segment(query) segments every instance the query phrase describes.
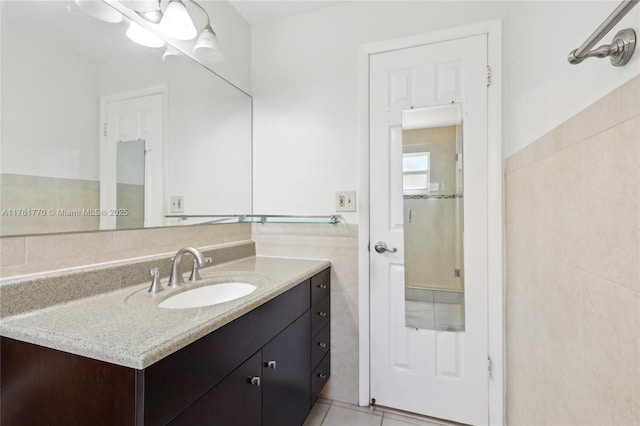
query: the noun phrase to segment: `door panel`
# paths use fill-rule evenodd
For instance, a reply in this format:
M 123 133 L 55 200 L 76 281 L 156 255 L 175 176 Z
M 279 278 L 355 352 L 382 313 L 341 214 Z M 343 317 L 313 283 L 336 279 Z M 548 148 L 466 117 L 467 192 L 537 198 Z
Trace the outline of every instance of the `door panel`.
M 481 35 L 393 51 L 370 56 L 370 244 L 370 310 L 371 396 L 377 404 L 464 423 L 481 424 L 488 422 L 487 334 L 487 108 L 486 68 L 487 64 L 487 35 Z M 405 327 L 405 314 L 402 157 L 401 111 L 412 108 L 449 104 L 453 102 L 461 104 L 463 123 L 465 210 L 463 238 L 465 285 L 464 299 L 466 326 L 464 331 L 437 331 Z M 379 241 L 384 241 L 393 252 L 378 253 L 373 247 Z

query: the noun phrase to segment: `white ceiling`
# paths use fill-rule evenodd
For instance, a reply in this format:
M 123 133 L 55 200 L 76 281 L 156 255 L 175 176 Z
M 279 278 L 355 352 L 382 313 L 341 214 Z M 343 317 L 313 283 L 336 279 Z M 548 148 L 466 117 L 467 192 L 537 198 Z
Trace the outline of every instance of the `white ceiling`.
M 249 24 L 254 25 L 269 21 L 277 20 L 307 12 L 332 6 L 346 2 L 342 1 L 316 0 L 314 1 L 300 0 L 237 0 L 229 0 L 230 4 L 240 13 Z

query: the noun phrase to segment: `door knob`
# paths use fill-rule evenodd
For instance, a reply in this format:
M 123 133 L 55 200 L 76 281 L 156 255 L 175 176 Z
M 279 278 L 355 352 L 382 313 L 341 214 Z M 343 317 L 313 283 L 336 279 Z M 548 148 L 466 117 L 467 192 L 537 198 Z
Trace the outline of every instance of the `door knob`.
M 376 252 L 381 253 L 388 252 L 393 253 L 397 252 L 397 248 L 393 247 L 395 248 L 389 249 L 384 241 L 380 241 L 375 244 L 374 249 L 375 247 Z

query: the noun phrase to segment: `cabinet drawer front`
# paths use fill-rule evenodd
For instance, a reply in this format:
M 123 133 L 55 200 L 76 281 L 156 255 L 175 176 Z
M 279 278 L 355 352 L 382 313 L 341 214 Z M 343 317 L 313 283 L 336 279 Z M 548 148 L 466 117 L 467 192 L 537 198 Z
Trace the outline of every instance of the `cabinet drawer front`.
M 311 335 L 314 336 L 326 325 L 329 323 L 330 317 L 330 297 L 329 295 L 314 304 L 311 309 Z
M 316 369 L 312 372 L 311 377 L 311 404 L 313 404 L 317 398 L 325 384 L 326 384 L 330 376 L 330 354 L 327 354 L 320 363 Z
M 315 369 L 323 357 L 329 352 L 330 346 L 330 324 L 327 324 L 319 333 L 312 338 L 311 345 L 311 370 Z
M 311 296 L 312 304 L 317 302 L 326 296 L 330 294 L 330 269 L 328 268 L 317 274 L 311 278 Z
M 309 309 L 310 299 L 310 279 L 268 302 L 140 372 L 143 377 L 145 391 L 144 404 L 144 423 L 150 425 L 165 424 L 235 369 L 238 366 Z

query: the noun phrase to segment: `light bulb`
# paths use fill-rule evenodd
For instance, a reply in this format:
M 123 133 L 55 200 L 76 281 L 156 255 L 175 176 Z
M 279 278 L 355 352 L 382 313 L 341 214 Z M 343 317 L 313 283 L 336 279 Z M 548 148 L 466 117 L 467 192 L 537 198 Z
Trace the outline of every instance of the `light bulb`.
M 164 42 L 156 36 L 135 22 L 131 22 L 128 29 L 126 33 L 127 37 L 136 43 L 147 47 L 158 48 L 164 46 Z

